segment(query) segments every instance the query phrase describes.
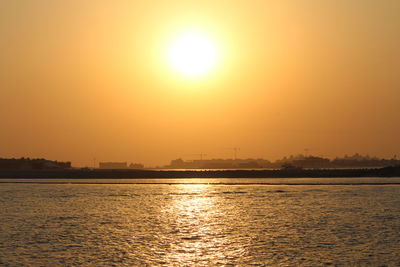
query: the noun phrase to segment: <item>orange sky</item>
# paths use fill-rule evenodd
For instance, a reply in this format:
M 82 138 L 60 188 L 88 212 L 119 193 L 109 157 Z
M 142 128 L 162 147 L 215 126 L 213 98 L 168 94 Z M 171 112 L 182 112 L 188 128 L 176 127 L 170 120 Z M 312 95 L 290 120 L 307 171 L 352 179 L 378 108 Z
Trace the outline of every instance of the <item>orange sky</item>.
M 35 0 L 0 1 L 0 157 L 40 157 L 71 161 L 77 166 L 91 165 L 94 157 L 99 161 L 118 161 L 141 162 L 147 165 L 165 164 L 177 157 L 193 159 L 193 154 L 206 153 L 209 158 L 232 157 L 231 147 L 240 147 L 239 157 L 262 157 L 270 159 L 303 152 L 308 147 L 309 153 L 331 157 L 356 152 L 384 157 L 400 154 L 400 30 L 400 0 L 352 0 L 322 1 L 316 0 L 238 1 L 177 1 Z M 164 52 L 171 38 L 179 32 L 193 27 L 208 33 L 222 50 L 221 61 L 215 71 L 203 78 L 188 80 L 172 70 L 165 61 Z

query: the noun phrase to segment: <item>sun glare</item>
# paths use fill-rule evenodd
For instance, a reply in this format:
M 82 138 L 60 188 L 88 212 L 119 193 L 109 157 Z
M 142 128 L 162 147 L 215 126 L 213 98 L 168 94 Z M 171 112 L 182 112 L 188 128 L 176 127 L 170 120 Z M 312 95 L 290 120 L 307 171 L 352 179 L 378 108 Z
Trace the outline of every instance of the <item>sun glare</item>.
M 197 77 L 205 75 L 214 69 L 218 60 L 218 51 L 216 44 L 207 36 L 198 32 L 186 32 L 172 41 L 168 49 L 168 59 L 170 64 L 174 69 L 176 71 L 185 76 L 192 77 Z

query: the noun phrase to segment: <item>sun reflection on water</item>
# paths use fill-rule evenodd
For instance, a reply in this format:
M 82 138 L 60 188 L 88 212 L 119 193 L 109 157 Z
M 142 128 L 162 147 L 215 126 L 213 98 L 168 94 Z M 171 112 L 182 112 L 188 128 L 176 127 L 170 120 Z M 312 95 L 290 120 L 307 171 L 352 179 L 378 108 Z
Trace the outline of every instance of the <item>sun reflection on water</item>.
M 185 266 L 315 266 L 327 265 L 350 266 L 398 266 L 400 237 L 399 238 L 400 186 L 272 186 L 180 185 L 33 185 L 7 184 L 0 187 L 0 201 L 5 203 L 1 216 L 0 239 L 2 243 L 0 250 L 0 261 L 7 266 Z
M 183 264 L 193 263 L 194 264 L 202 264 L 201 259 L 207 259 L 208 263 L 212 262 L 215 264 L 224 264 L 228 262 L 230 258 L 236 257 L 246 251 L 241 247 L 239 251 L 231 248 L 229 243 L 233 242 L 229 238 L 224 220 L 227 210 L 220 206 L 220 195 L 215 193 L 213 187 L 206 185 L 192 185 L 179 185 L 170 206 L 165 207 L 164 213 L 168 214 L 174 221 L 171 225 L 176 227 L 171 231 L 175 236 L 171 245 L 171 249 L 165 257 L 166 261 L 170 261 L 179 262 Z

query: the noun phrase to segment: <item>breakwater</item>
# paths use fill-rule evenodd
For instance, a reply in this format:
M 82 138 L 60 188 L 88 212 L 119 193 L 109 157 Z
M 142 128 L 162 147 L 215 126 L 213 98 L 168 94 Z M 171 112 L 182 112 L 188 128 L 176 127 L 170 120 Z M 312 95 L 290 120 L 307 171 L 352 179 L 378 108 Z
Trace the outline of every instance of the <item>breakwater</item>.
M 0 171 L 0 178 L 64 178 L 69 179 L 94 178 L 99 179 L 103 178 L 107 179 L 114 178 L 311 178 L 316 177 L 320 178 L 327 177 L 400 177 L 400 166 L 391 166 L 391 167 L 368 169 L 290 169 L 268 170 L 111 170 L 89 169 L 44 170 L 14 170 Z

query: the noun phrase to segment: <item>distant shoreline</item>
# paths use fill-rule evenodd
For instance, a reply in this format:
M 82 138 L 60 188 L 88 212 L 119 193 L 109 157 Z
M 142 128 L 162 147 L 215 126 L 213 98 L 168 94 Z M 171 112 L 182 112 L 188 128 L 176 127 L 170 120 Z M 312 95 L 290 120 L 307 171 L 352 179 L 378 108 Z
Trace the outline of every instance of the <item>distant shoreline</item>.
M 371 177 L 400 177 L 400 166 L 393 166 L 389 167 L 368 169 L 291 169 L 267 170 L 184 170 L 165 170 L 123 170 L 79 169 L 47 170 L 0 170 L 0 179 L 53 179 L 57 178 L 64 179 L 110 179 L 117 178 L 121 179 L 138 178 L 144 179 L 182 178 L 332 178 Z

